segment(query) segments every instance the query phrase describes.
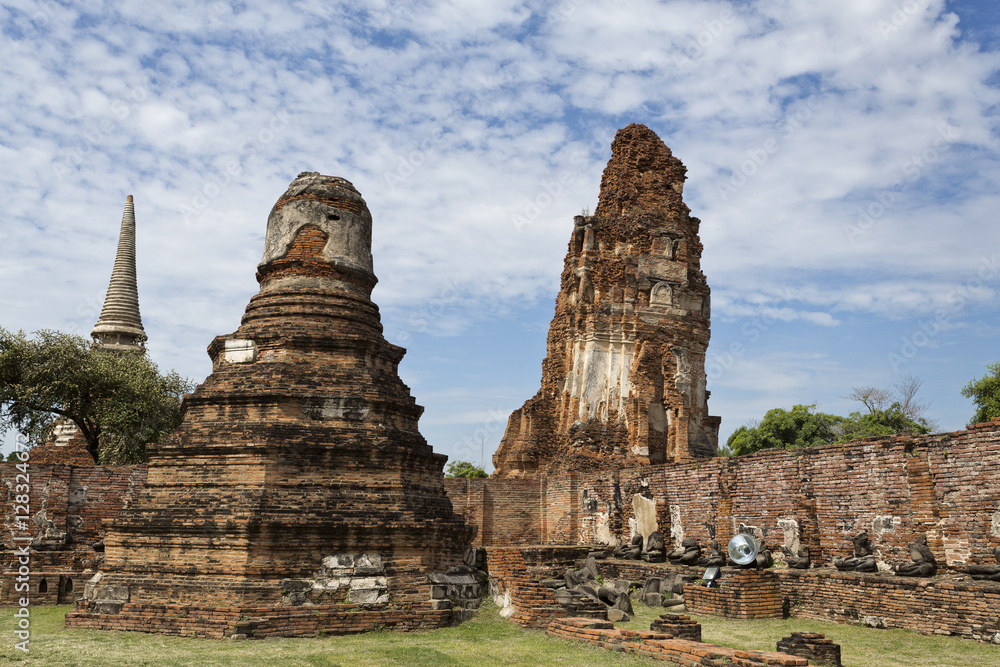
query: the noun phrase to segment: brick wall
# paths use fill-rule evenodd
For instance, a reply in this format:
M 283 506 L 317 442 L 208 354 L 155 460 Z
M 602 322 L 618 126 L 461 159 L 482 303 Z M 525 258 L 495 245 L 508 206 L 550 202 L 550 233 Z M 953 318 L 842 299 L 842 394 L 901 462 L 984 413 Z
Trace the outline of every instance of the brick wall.
M 1000 644 L 1000 584 L 989 582 L 960 582 L 936 579 L 905 578 L 882 574 L 845 573 L 816 570 L 784 570 L 777 574 L 783 597 L 788 600 L 791 612 L 797 617 L 840 622 L 855 622 L 875 627 L 911 629 L 921 633 L 957 636 Z
M 909 561 L 907 545 L 924 532 L 939 564 L 960 568 L 966 564 L 993 563 L 991 551 L 1000 541 L 1000 421 L 957 432 L 924 436 L 895 436 L 807 449 L 770 451 L 747 457 L 715 459 L 527 480 L 490 479 L 450 481 L 447 488 L 456 508 L 471 523 L 479 527 L 478 545 L 487 546 L 627 542 L 631 537 L 632 497 L 639 494 L 654 500 L 658 525 L 670 545 L 678 545 L 684 537 L 696 537 L 705 549 L 714 538 L 724 545 L 742 526 L 754 531 L 770 548 L 809 546 L 814 564 L 825 564 L 852 551 L 851 536 L 868 530 L 877 558 L 884 564 Z
M 24 473 L 13 463 L 0 463 L 0 487 L 3 491 L 4 502 L 0 514 L 2 518 L 2 541 L 0 545 L 0 570 L 2 577 L 0 588 L 0 604 L 8 604 L 24 595 L 25 591 L 16 589 L 15 575 L 19 567 L 17 550 L 27 543 L 13 537 L 31 536 L 28 594 L 32 604 L 68 603 L 81 595 L 86 578 L 101 568 L 104 556 L 101 546 L 106 524 L 115 519 L 123 507 L 128 505 L 146 480 L 147 466 L 80 467 L 65 465 L 34 465 L 29 458 L 27 473 L 29 503 L 26 530 L 14 525 L 17 496 L 22 495 L 19 485 L 25 484 Z
M 902 435 L 801 450 L 770 451 L 747 457 L 727 458 L 520 481 L 537 484 L 537 510 L 541 544 L 589 544 L 627 542 L 633 533 L 633 495 L 653 499 L 657 522 L 669 546 L 694 536 L 706 550 L 713 538 L 724 546 L 739 529 L 754 531 L 781 558 L 780 547 L 809 546 L 815 570 L 776 570 L 778 591 L 770 590 L 759 606 L 770 616 L 778 615 L 781 602 L 788 601 L 793 614 L 819 619 L 912 629 L 927 634 L 944 634 L 1000 643 L 1000 584 L 960 580 L 968 564 L 993 564 L 992 548 L 1000 543 L 1000 420 L 956 432 L 923 436 Z M 923 533 L 947 577 L 912 580 L 887 574 L 839 573 L 830 566 L 834 558 L 851 554 L 851 537 L 866 529 L 882 568 L 909 561 L 908 544 Z M 507 485 L 511 480 L 466 480 L 455 508 L 476 526 L 488 525 L 479 542 L 489 553 L 528 542 L 523 530 L 526 495 L 517 499 L 520 524 L 504 530 L 505 516 L 474 500 Z M 700 576 L 704 569 L 611 560 L 600 563 L 601 574 L 641 581 L 650 576 L 668 577 L 679 572 Z M 503 570 L 490 573 L 495 579 L 514 576 L 517 555 L 505 549 Z M 713 598 L 701 612 L 731 615 L 740 612 Z
M 462 514 L 477 530 L 474 545 L 479 546 L 487 544 L 522 545 L 538 544 L 544 541 L 546 533 L 543 529 L 544 513 L 538 510 L 544 506 L 543 493 L 547 485 L 537 480 L 518 480 L 514 479 L 494 480 L 488 485 L 481 484 L 477 479 L 450 479 L 445 479 L 445 489 L 456 513 Z
M 957 576 L 926 578 L 905 578 L 886 573 L 871 574 L 842 572 L 827 568 L 805 570 L 770 569 L 762 573 L 771 580 L 764 586 L 745 580 L 762 574 L 755 571 L 743 571 L 726 567 L 718 588 L 685 587 L 686 606 L 691 613 L 737 618 L 748 617 L 748 602 L 757 616 L 780 617 L 785 601 L 792 616 L 844 623 L 856 623 L 874 627 L 911 629 L 924 634 L 941 634 L 1000 644 L 1000 584 L 987 581 L 958 581 Z M 615 559 L 598 561 L 599 572 L 606 580 L 624 578 L 639 583 L 653 576 L 670 582 L 678 573 L 700 578 L 705 568 Z M 739 592 L 740 588 L 757 597 L 748 597 Z
M 551 589 L 542 586 L 540 582 L 545 579 L 560 578 L 567 569 L 576 569 L 589 553 L 587 547 L 537 547 L 515 547 L 487 549 L 487 563 L 491 581 L 491 591 L 502 608 L 506 599 L 512 603 L 514 612 L 511 619 L 523 627 L 546 628 L 552 619 L 568 616 L 570 612 L 558 603 Z M 599 615 L 606 619 L 606 607 L 601 603 L 586 605 L 582 599 L 580 604 L 586 607 L 587 615 Z
M 722 579 L 719 587 L 708 588 L 703 586 L 691 585 L 684 586 L 685 608 L 693 614 L 716 616 L 738 619 L 765 618 L 782 618 L 782 598 L 780 586 L 774 573 L 769 571 L 741 570 L 729 573 Z
M 452 611 L 414 610 L 362 610 L 352 605 L 318 605 L 306 608 L 246 607 L 221 608 L 216 606 L 143 604 L 127 604 L 119 614 L 99 614 L 91 612 L 87 604 L 78 604 L 77 608 L 67 613 L 67 624 L 75 628 L 126 631 L 155 632 L 159 634 L 196 637 L 222 638 L 237 635 L 258 639 L 273 637 L 315 637 L 324 634 L 349 634 L 382 630 L 406 631 L 439 628 L 453 623 Z

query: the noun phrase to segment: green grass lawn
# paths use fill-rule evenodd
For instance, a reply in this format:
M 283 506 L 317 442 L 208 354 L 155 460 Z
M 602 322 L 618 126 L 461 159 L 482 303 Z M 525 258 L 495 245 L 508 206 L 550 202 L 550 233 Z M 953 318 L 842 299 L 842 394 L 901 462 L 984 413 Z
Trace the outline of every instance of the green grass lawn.
M 764 620 L 731 620 L 687 614 L 702 625 L 702 640 L 709 643 L 750 650 L 775 651 L 777 641 L 795 632 L 819 632 L 840 645 L 843 667 L 1000 667 L 1000 646 L 949 637 L 923 635 L 908 630 L 894 629 L 888 630 L 802 619 Z M 646 628 L 662 611 L 635 604 L 636 617 L 629 623 L 618 623 L 618 627 Z
M 406 633 L 387 632 L 313 639 L 276 639 L 249 641 L 194 639 L 142 634 L 64 629 L 63 618 L 69 607 L 38 607 L 31 609 L 31 641 L 28 655 L 15 648 L 13 609 L 0 609 L 0 665 L 15 664 L 121 666 L 158 665 L 199 666 L 232 665 L 292 667 L 302 665 L 357 667 L 380 666 L 523 665 L 562 665 L 576 667 L 619 665 L 666 665 L 650 659 L 610 652 L 574 642 L 550 637 L 539 631 L 526 631 L 499 616 L 497 608 L 487 600 L 477 618 L 458 627 L 426 632 Z M 746 649 L 774 650 L 777 641 L 795 631 L 820 632 L 841 645 L 844 667 L 1000 667 L 1000 646 L 942 637 L 930 637 L 903 630 L 882 630 L 805 620 L 731 621 L 706 617 L 692 617 L 702 623 L 704 641 Z M 650 622 L 662 612 L 636 604 L 637 619 L 618 626 L 648 630 Z
M 242 641 L 183 638 L 131 633 L 65 629 L 62 624 L 69 606 L 32 608 L 30 653 L 26 655 L 14 647 L 13 609 L 0 609 L 0 665 L 10 664 L 118 666 L 165 665 L 208 667 L 218 665 L 279 666 L 370 667 L 536 665 L 604 667 L 610 665 L 665 665 L 651 659 L 609 652 L 577 642 L 550 637 L 539 631 L 527 631 L 500 617 L 496 606 L 487 599 L 476 618 L 457 627 L 433 631 L 407 633 L 385 632 L 311 639 L 273 639 Z

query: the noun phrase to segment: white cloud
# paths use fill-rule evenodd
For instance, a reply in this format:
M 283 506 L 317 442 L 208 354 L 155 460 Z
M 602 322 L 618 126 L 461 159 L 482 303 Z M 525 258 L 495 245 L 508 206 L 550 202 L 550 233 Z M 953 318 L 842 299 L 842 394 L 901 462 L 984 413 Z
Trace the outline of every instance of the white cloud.
M 0 165 L 6 219 L 0 223 L 0 277 L 18 287 L 0 296 L 6 328 L 89 328 L 93 297 L 106 287 L 124 195 L 135 194 L 139 228 L 140 298 L 159 363 L 193 376 L 209 372 L 204 350 L 212 336 L 234 330 L 251 293 L 269 207 L 297 172 L 309 169 L 346 176 L 362 191 L 375 217 L 376 294 L 391 331 L 408 332 L 413 314 L 431 313 L 425 331 L 457 337 L 479 318 L 516 315 L 520 304 L 553 298 L 574 215 L 593 205 L 614 130 L 634 120 L 650 125 L 690 169 L 685 198 L 703 223 L 704 263 L 720 320 L 757 316 L 771 308 L 782 321 L 802 321 L 833 332 L 848 315 L 862 314 L 890 321 L 950 308 L 956 326 L 966 309 L 997 303 L 996 278 L 971 288 L 983 256 L 1000 246 L 1000 228 L 993 224 L 997 187 L 997 52 L 962 40 L 965 21 L 936 0 L 900 17 L 892 0 L 828 3 L 610 2 L 367 2 L 346 7 L 327 3 L 123 3 L 99 8 L 11 2 L 0 11 L 5 39 L 0 46 Z M 893 187 L 894 199 L 853 236 L 849 229 Z M 744 170 L 742 184 L 725 194 L 719 189 Z M 952 127 L 958 136 L 938 145 L 941 127 Z M 440 314 L 433 314 L 449 289 L 457 295 Z

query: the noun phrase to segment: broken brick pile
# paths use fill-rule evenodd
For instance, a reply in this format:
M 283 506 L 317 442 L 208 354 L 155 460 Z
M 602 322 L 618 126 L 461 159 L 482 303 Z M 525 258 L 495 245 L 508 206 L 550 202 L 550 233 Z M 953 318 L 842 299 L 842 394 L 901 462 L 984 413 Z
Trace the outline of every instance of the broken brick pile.
M 702 634 L 701 624 L 691 619 L 689 615 L 667 613 L 661 615 L 651 623 L 651 631 L 669 634 L 675 638 L 693 641 L 700 642 Z
M 755 592 L 757 571 L 723 567 L 719 588 L 689 585 L 684 587 L 686 609 L 692 613 L 738 618 L 740 610 L 747 611 L 746 602 L 752 603 L 754 612 L 766 610 L 766 617 L 782 617 L 785 602 L 792 617 L 856 624 L 879 628 L 903 628 L 929 635 L 944 635 L 1000 644 L 1000 583 L 987 581 L 957 581 L 940 576 L 926 579 L 898 577 L 890 573 L 871 573 L 841 572 L 829 567 L 802 570 L 770 568 L 759 573 L 773 579 L 763 594 Z M 639 582 L 654 577 L 672 581 L 678 574 L 698 579 L 704 573 L 705 567 L 689 567 L 609 558 L 600 562 L 601 574 L 608 579 L 624 578 Z M 725 598 L 725 590 L 737 597 L 740 604 Z M 532 555 L 541 554 L 542 547 L 527 548 Z M 493 577 L 493 586 L 502 586 L 500 575 Z M 747 587 L 745 591 L 734 591 L 738 582 Z M 538 562 L 534 567 L 543 570 L 545 564 Z
M 62 465 L 82 467 L 91 467 L 95 465 L 93 458 L 87 449 L 87 441 L 83 434 L 73 422 L 61 421 L 56 424 L 52 438 L 46 442 L 31 448 L 30 453 L 30 463 L 32 467 L 42 465 Z
M 238 330 L 210 343 L 213 372 L 183 403 L 184 423 L 161 443 L 149 445 L 148 481 L 107 532 L 102 579 L 66 619 L 69 626 L 159 631 L 150 618 L 173 616 L 176 604 L 199 610 L 216 609 L 228 625 L 242 618 L 241 607 L 269 608 L 259 614 L 259 633 L 298 633 L 296 619 L 311 605 L 329 607 L 328 615 L 373 611 L 381 624 L 402 629 L 445 625 L 466 617 L 479 602 L 479 576 L 461 563 L 473 532 L 453 511 L 441 481 L 445 455 L 435 454 L 416 428 L 422 410 L 396 374 L 405 350 L 384 340 L 377 307 L 372 301 L 371 216 L 363 199 L 347 180 L 309 172 L 300 174 L 270 212 L 263 260 L 257 274 L 261 291 L 251 299 Z M 445 583 L 459 602 L 432 598 L 432 585 Z M 316 624 L 305 624 L 301 632 L 311 634 Z
M 548 635 L 587 642 L 612 651 L 637 654 L 687 667 L 730 667 L 735 664 L 744 667 L 764 667 L 769 666 L 792 667 L 811 667 L 808 659 L 784 653 L 742 650 L 678 638 L 663 632 L 622 629 L 617 628 L 610 622 L 584 618 L 561 618 L 551 621 L 546 631 Z
M 781 587 L 773 572 L 747 569 L 733 571 L 726 574 L 717 587 L 708 587 L 691 584 L 684 586 L 685 609 L 697 615 L 716 616 L 735 619 L 773 618 L 783 618 Z
M 597 618 L 608 618 L 605 604 L 581 598 L 568 609 L 558 602 L 552 590 L 541 584 L 543 580 L 561 578 L 566 570 L 576 568 L 590 553 L 586 547 L 556 547 L 497 548 L 487 550 L 487 559 L 491 590 L 494 599 L 514 622 L 524 628 L 546 628 L 552 619 L 568 616 L 572 610 L 575 615 Z
M 777 651 L 805 658 L 810 662 L 822 667 L 841 667 L 841 647 L 820 633 L 802 632 L 794 632 L 789 636 L 778 641 L 776 647 Z
M 612 145 L 612 156 L 603 174 L 596 214 L 575 217 L 554 314 L 549 330 L 540 391 L 512 414 L 494 460 L 496 477 L 528 477 L 710 457 L 716 453 L 720 418 L 708 415 L 705 367 L 710 315 L 709 288 L 699 265 L 703 247 L 698 237 L 699 223 L 681 199 L 686 170 L 655 133 L 644 125 L 632 124 L 618 131 Z

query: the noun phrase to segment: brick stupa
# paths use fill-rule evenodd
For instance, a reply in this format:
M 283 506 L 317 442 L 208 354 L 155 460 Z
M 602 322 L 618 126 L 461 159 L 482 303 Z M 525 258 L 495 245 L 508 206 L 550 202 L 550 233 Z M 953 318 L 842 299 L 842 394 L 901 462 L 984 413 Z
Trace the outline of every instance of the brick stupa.
M 183 403 L 184 421 L 175 433 L 149 448 L 148 482 L 107 533 L 105 566 L 67 621 L 68 626 L 216 636 L 248 635 L 254 637 L 356 632 L 385 627 L 403 629 L 443 627 L 466 617 L 479 601 L 480 577 L 462 562 L 473 532 L 454 512 L 444 490 L 442 469 L 447 457 L 434 452 L 417 430 L 421 410 L 396 372 L 405 350 L 384 340 L 377 306 L 369 299 L 375 283 L 370 244 L 372 219 L 364 200 L 348 180 L 307 172 L 295 179 L 270 212 L 263 259 L 257 273 L 261 291 L 251 299 L 236 333 L 217 337 L 208 348 L 214 371 Z
M 699 223 L 681 199 L 686 169 L 654 132 L 641 124 L 632 124 L 618 131 L 612 145 L 612 156 L 603 174 L 597 210 L 593 216 L 577 216 L 562 274 L 561 286 L 548 336 L 540 391 L 512 414 L 494 461 L 496 477 L 521 477 L 603 469 L 715 456 L 720 418 L 708 415 L 704 364 L 709 338 L 709 288 L 700 267 L 702 248 L 698 235 Z

